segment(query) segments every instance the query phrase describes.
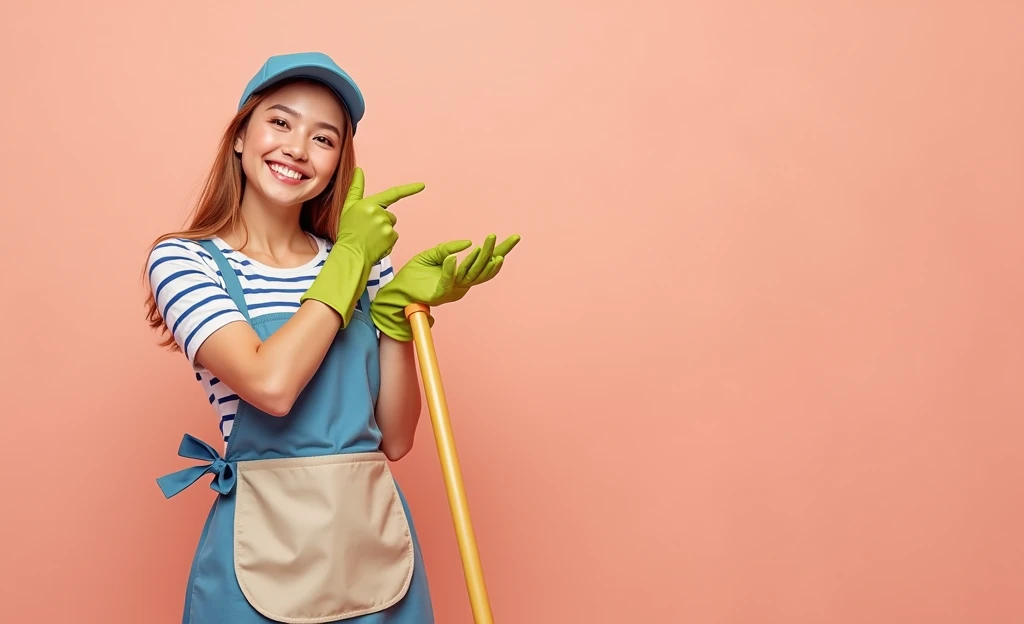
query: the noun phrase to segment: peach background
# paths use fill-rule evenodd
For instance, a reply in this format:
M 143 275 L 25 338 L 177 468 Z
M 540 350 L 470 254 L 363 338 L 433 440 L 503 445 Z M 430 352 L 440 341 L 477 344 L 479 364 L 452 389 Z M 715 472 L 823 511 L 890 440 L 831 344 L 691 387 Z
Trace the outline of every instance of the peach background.
M 4 622 L 177 623 L 188 562 L 212 495 L 204 483 L 167 503 L 153 478 L 185 464 L 173 455 L 184 430 L 216 440 L 215 420 L 181 356 L 159 351 L 143 321 L 138 277 L 150 238 L 180 225 L 242 86 L 268 54 L 301 49 L 325 49 L 358 77 L 370 104 L 357 146 L 372 189 L 422 179 L 428 191 L 402 204 L 398 261 L 445 238 L 519 232 L 525 238 L 499 280 L 439 314 L 436 336 L 496 618 L 499 623 L 1007 623 L 1024 621 L 1024 383 L 1024 182 L 1024 6 L 1009 2 L 686 2 L 658 10 L 652 2 L 338 2 L 18 3 L 5 9 L 0 36 L 5 61 L 1 169 L 5 415 L 0 419 L 3 544 L 0 602 Z M 397 466 L 424 541 L 440 624 L 471 622 L 427 415 L 416 451 Z

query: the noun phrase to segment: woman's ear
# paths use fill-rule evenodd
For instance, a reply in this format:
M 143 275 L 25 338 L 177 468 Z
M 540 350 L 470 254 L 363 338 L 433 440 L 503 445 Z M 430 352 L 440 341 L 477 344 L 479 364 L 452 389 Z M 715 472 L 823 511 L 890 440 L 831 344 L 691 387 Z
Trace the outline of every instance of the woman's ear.
M 245 133 L 245 126 L 238 131 L 235 139 L 233 148 L 236 154 L 240 156 L 243 150 L 244 141 Z

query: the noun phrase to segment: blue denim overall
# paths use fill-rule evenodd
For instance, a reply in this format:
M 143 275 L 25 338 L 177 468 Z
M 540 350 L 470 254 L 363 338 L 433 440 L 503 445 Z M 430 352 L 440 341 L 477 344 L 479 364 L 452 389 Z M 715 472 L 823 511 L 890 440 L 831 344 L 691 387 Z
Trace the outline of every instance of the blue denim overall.
M 214 475 L 210 487 L 219 493 L 206 520 L 192 564 L 184 604 L 183 624 L 320 624 L 330 622 L 353 624 L 432 624 L 434 619 L 420 548 L 406 502 L 379 448 L 381 436 L 373 415 L 380 384 L 378 339 L 369 315 L 369 297 L 364 290 L 350 325 L 338 332 L 321 365 L 285 417 L 272 416 L 240 400 L 224 457 L 210 446 L 186 433 L 180 445 L 179 455 L 207 462 L 161 477 L 157 482 L 168 499 L 208 473 Z M 251 318 L 234 270 L 211 241 L 201 241 L 218 265 L 230 296 L 263 341 L 292 316 L 282 313 Z

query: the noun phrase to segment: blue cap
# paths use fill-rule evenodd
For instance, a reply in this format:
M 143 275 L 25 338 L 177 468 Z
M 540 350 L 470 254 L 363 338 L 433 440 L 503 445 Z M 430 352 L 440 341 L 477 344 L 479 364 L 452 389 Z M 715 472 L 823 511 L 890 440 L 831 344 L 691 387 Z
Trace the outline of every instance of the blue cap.
M 315 52 L 306 52 L 280 55 L 270 57 L 248 83 L 238 104 L 239 110 L 254 93 L 287 79 L 302 78 L 316 80 L 331 88 L 344 104 L 351 119 L 354 133 L 357 125 L 365 111 L 365 103 L 361 92 L 353 79 L 326 54 Z

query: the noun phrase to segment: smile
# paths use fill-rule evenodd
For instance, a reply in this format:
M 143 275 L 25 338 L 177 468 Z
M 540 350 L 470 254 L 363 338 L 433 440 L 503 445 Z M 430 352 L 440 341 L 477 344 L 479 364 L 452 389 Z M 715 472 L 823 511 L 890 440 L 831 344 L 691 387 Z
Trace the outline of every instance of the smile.
M 286 183 L 295 184 L 309 178 L 302 173 L 276 162 L 267 161 L 267 165 L 274 175 L 274 177 Z

